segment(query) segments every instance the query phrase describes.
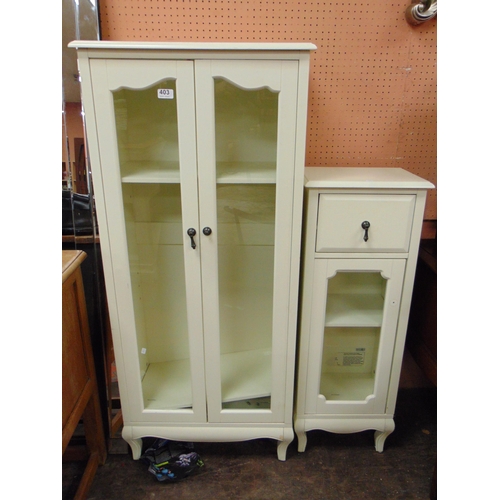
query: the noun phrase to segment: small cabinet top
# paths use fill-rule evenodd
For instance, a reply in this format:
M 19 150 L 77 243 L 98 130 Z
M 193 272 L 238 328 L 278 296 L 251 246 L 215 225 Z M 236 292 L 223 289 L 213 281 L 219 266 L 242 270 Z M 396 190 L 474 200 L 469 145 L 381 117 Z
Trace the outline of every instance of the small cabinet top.
M 358 189 L 431 189 L 435 187 L 432 183 L 401 168 L 383 168 L 361 167 L 305 167 L 305 175 L 304 184 L 306 188 L 335 188 Z

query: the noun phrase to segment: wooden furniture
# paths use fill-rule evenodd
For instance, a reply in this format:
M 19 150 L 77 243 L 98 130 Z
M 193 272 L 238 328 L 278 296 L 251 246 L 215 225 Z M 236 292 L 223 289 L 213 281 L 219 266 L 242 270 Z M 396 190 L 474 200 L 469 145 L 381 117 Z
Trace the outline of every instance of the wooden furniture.
M 116 437 L 116 433 L 121 430 L 123 423 L 120 406 L 119 395 L 116 380 L 116 374 L 114 352 L 104 284 L 104 278 L 102 274 L 102 261 L 99 240 L 99 235 L 93 236 L 62 235 L 62 250 L 73 250 L 77 248 L 88 254 L 81 267 L 82 278 L 86 296 L 86 305 L 89 327 L 92 332 L 92 343 L 95 369 L 100 396 L 101 409 L 107 408 L 107 411 L 103 411 L 103 422 L 106 439 Z M 111 445 L 108 441 L 108 450 Z
M 295 428 L 299 441 L 299 452 L 306 448 L 306 432 L 313 429 L 344 433 L 375 429 L 375 448 L 382 453 L 386 437 L 394 430 L 394 414 L 423 217 L 426 193 L 434 185 L 399 168 L 332 168 L 308 167 L 305 174 L 306 204 L 307 214 L 305 218 L 300 339 Z
M 87 256 L 83 251 L 62 251 L 62 453 L 64 454 L 79 422 L 83 420 L 86 444 L 89 456 L 85 471 L 78 488 L 75 498 L 80 499 L 85 499 L 99 464 L 104 464 L 107 453 L 95 372 L 80 265 Z
M 79 64 L 108 299 L 124 424 L 123 435 L 138 460 L 143 437 L 152 436 L 188 441 L 235 441 L 269 437 L 279 441 L 278 458 L 285 461 L 287 445 L 293 440 L 293 399 L 295 344 L 297 316 L 309 58 L 313 44 L 93 42 L 78 41 L 69 45 L 78 49 Z

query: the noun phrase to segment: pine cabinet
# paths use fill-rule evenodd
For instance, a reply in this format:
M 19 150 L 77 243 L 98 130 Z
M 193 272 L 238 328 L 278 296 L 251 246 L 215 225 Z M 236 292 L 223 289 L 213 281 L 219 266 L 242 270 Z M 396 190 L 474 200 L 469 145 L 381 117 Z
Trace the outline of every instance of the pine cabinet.
M 307 167 L 305 171 L 305 206 L 303 271 L 301 289 L 301 317 L 298 360 L 297 397 L 294 420 L 300 451 L 306 451 L 307 431 L 316 430 L 343 433 L 375 430 L 375 450 L 382 452 L 386 437 L 394 430 L 394 414 L 427 190 L 434 186 L 430 183 L 400 168 L 341 168 Z
M 124 422 L 123 437 L 131 446 L 135 460 L 140 457 L 142 437 L 152 436 L 189 441 L 234 441 L 261 438 L 278 439 L 278 459 L 285 460 L 287 447 L 293 438 L 293 390 L 297 315 L 309 55 L 313 44 L 263 44 L 115 42 L 71 42 L 77 48 L 110 315 Z

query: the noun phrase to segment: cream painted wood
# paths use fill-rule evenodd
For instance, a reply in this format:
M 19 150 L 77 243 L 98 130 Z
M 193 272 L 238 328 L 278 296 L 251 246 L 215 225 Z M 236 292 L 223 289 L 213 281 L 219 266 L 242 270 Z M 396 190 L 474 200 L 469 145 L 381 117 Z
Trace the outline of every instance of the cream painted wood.
M 115 126 L 112 91 L 123 87 L 139 89 L 153 85 L 163 78 L 175 78 L 178 84 L 177 100 L 179 125 L 179 155 L 182 166 L 180 173 L 183 177 L 181 185 L 183 205 L 183 226 L 198 227 L 198 215 L 196 206 L 187 202 L 192 195 L 197 193 L 196 156 L 190 146 L 195 139 L 194 116 L 194 85 L 193 64 L 188 61 L 151 61 L 152 75 L 148 81 L 145 74 L 145 61 L 102 60 L 91 60 L 90 67 L 92 74 L 92 98 L 95 109 L 95 120 L 98 130 L 98 142 L 107 146 L 99 148 L 99 162 L 107 167 L 101 169 L 100 177 L 93 176 L 96 181 L 101 180 L 104 188 L 109 240 L 116 300 L 120 324 L 119 328 L 125 367 L 126 391 L 129 396 L 130 404 L 127 410 L 131 421 L 157 422 L 162 420 L 184 422 L 206 421 L 205 406 L 205 395 L 202 384 L 191 384 L 193 409 L 154 411 L 144 407 L 143 398 L 142 380 L 145 375 L 148 353 L 137 355 L 141 348 L 141 332 L 136 329 L 136 318 L 140 322 L 141 313 L 134 305 L 132 290 L 134 286 L 133 277 L 128 269 L 130 260 L 126 235 L 121 184 L 121 172 Z M 187 236 L 184 241 L 185 274 L 188 321 L 193 336 L 201 331 L 201 274 L 199 254 L 191 253 Z M 198 380 L 200 367 L 204 366 L 203 352 L 198 347 L 203 338 L 198 334 L 199 338 L 190 339 L 190 380 Z M 117 80 L 121 74 L 121 85 Z
M 375 449 L 382 453 L 386 437 L 395 429 L 393 417 L 396 399 L 427 189 L 433 188 L 432 184 L 401 169 L 307 167 L 305 173 L 305 189 L 306 193 L 301 293 L 301 319 L 299 341 L 298 370 L 294 427 L 297 434 L 299 451 L 304 452 L 307 442 L 307 431 L 317 429 L 338 433 L 346 433 L 375 430 Z M 367 243 L 363 239 L 364 232 L 360 226 L 355 236 L 351 226 L 359 226 L 364 219 L 371 222 Z M 382 294 L 376 287 L 385 283 Z M 372 238 L 373 246 L 367 247 Z
M 276 162 L 276 190 L 275 245 L 273 290 L 274 294 L 272 305 L 273 331 L 272 346 L 285 345 L 290 334 L 288 322 L 282 320 L 288 313 L 289 302 L 288 291 L 290 271 L 290 245 L 280 243 L 291 241 L 294 170 L 295 150 L 283 146 L 294 143 L 295 136 L 297 81 L 298 62 L 293 61 L 246 61 L 242 62 L 216 61 L 197 61 L 197 101 L 205 104 L 198 114 L 198 135 L 199 177 L 201 186 L 213 186 L 200 191 L 200 205 L 206 208 L 200 215 L 201 227 L 217 227 L 216 169 L 215 132 L 213 127 L 214 105 L 214 78 L 220 77 L 245 89 L 269 87 L 273 92 L 279 92 L 278 113 L 278 146 Z M 281 422 L 284 418 L 285 378 L 281 375 L 286 372 L 287 351 L 273 348 L 272 355 L 271 392 L 271 410 L 249 414 L 239 410 L 223 410 L 220 386 L 225 383 L 221 378 L 220 353 L 214 350 L 207 351 L 207 386 L 209 421 L 216 422 L 252 421 L 257 422 Z M 216 346 L 220 345 L 219 295 L 212 292 L 214 287 L 204 287 L 204 313 L 205 335 L 209 345 Z M 202 266 L 204 283 L 218 283 L 217 267 L 218 261 L 216 242 L 217 235 L 213 234 L 202 242 L 203 247 Z M 259 338 L 259 327 L 253 329 L 253 336 Z M 257 295 L 249 300 L 258 301 Z M 254 338 L 253 343 L 259 342 Z
M 72 42 L 78 53 L 102 246 L 107 291 L 124 420 L 123 438 L 130 444 L 135 459 L 140 457 L 142 437 L 151 436 L 190 441 L 231 441 L 270 437 L 279 441 L 278 458 L 285 461 L 287 445 L 293 440 L 293 386 L 304 165 L 309 51 L 316 48 L 311 44 L 186 44 L 127 42 Z M 175 82 L 178 143 L 161 156 L 141 157 L 127 152 L 143 145 L 139 142 L 123 150 L 118 142 L 119 129 L 131 117 L 115 115 L 113 92 L 151 88 L 166 80 Z M 236 158 L 216 157 L 214 79 L 226 81 L 240 89 L 264 90 L 278 97 L 275 145 L 258 142 L 258 133 L 249 133 L 239 145 L 246 152 Z M 236 232 L 217 218 L 241 219 L 239 208 L 223 205 L 233 190 L 241 188 L 247 197 L 258 192 L 261 207 L 271 203 L 275 215 L 251 214 L 251 224 L 240 224 Z M 246 288 L 226 296 L 228 270 L 218 270 L 219 261 L 230 262 L 237 256 L 255 271 L 236 270 Z M 169 310 L 164 301 L 188 307 L 186 319 L 180 313 L 170 324 L 173 331 L 188 330 L 189 344 L 169 333 L 153 333 L 153 326 L 164 322 Z M 245 333 L 238 336 L 233 350 L 221 351 L 220 323 L 232 324 L 239 317 Z M 172 209 L 167 218 L 151 211 L 154 206 L 172 205 L 172 192 L 183 209 Z M 247 408 L 239 400 L 265 401 L 270 395 L 270 406 Z M 261 262 L 271 262 L 272 273 L 255 272 Z M 261 336 L 262 318 L 270 325 L 271 337 Z M 251 291 L 254 287 L 267 286 L 271 297 Z M 247 314 L 244 304 L 253 304 L 259 315 Z M 194 249 L 186 229 L 196 228 Z M 168 285 L 157 281 L 162 275 L 169 276 Z M 204 226 L 212 229 L 210 236 L 202 233 Z M 244 368 L 252 375 L 241 379 Z M 161 260 L 154 249 L 162 248 Z M 233 306 L 243 305 L 237 314 Z
M 384 414 L 390 375 L 392 352 L 396 331 L 405 265 L 405 259 L 319 259 L 315 261 L 313 284 L 312 309 L 310 328 L 310 359 L 321 360 L 325 327 L 344 327 L 350 329 L 357 327 L 363 328 L 381 328 L 377 359 L 373 360 L 377 369 L 375 378 L 367 377 L 365 383 L 375 385 L 369 396 L 353 400 L 332 401 L 320 391 L 321 363 L 312 363 L 308 372 L 306 393 L 307 397 L 305 410 L 306 414 Z M 327 300 L 328 280 L 340 272 L 375 272 L 380 274 L 387 282 L 384 298 L 370 292 L 347 294 L 352 296 L 352 301 L 348 304 L 341 304 L 339 309 L 331 312 L 331 319 L 328 318 Z M 335 297 L 332 301 L 334 306 L 346 296 L 342 295 L 340 299 Z M 360 345 L 368 345 L 367 339 L 361 339 Z M 381 312 L 380 318 L 374 315 L 373 310 Z M 373 299 L 381 301 L 372 307 Z M 363 378 L 366 374 L 361 372 L 358 377 Z M 354 382 L 358 383 L 359 379 L 355 378 Z
M 407 252 L 409 243 L 415 200 L 415 195 L 395 195 L 321 194 L 319 202 L 318 225 L 316 245 L 316 251 L 333 253 L 346 252 L 364 252 L 368 253 L 381 252 Z M 361 225 L 367 220 L 370 224 L 367 234 L 368 240 L 364 240 L 365 231 Z
M 311 166 L 306 168 L 305 177 L 305 184 L 308 189 L 319 188 L 326 188 L 345 189 L 364 190 L 358 193 L 364 192 L 368 189 L 386 190 L 405 189 L 431 189 L 435 186 L 428 181 L 417 176 L 401 168 L 343 167 L 328 168 Z
M 309 43 L 278 43 L 274 42 L 270 43 L 261 42 L 251 43 L 213 42 L 209 43 L 203 42 L 169 42 L 105 41 L 79 40 L 72 42 L 67 46 L 82 49 L 97 49 L 101 54 L 109 49 L 117 51 L 135 51 L 146 52 L 150 54 L 157 50 L 160 54 L 166 51 L 173 52 L 179 51 L 183 52 L 185 57 L 188 52 L 190 56 L 194 51 L 214 53 L 218 55 L 218 58 L 228 58 L 232 52 L 236 52 L 238 57 L 242 57 L 240 52 L 257 51 L 267 52 L 268 57 L 272 57 L 279 51 L 291 51 L 296 52 L 311 51 L 316 49 L 316 45 Z M 263 55 L 258 55 L 252 54 L 251 58 L 258 59 Z M 124 57 L 120 53 L 117 57 Z M 197 59 L 201 54 L 196 54 Z

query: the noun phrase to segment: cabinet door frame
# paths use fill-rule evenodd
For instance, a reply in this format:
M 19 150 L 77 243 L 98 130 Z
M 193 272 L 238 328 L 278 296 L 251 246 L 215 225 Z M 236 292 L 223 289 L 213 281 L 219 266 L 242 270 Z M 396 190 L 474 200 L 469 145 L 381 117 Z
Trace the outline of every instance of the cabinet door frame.
M 206 400 L 203 379 L 204 369 L 201 289 L 200 249 L 193 250 L 186 232 L 189 227 L 198 228 L 196 150 L 191 146 L 196 142 L 193 61 L 147 60 L 91 59 L 89 65 L 80 69 L 92 73 L 92 86 L 84 88 L 84 93 L 91 94 L 84 101 L 93 103 L 94 108 L 85 111 L 94 113 L 96 127 L 89 130 L 89 139 L 94 175 L 101 178 L 96 191 L 96 202 L 103 230 L 101 241 L 110 315 L 122 406 L 127 423 L 179 422 L 206 423 Z M 182 204 L 182 220 L 189 341 L 191 381 L 193 404 L 192 410 L 144 410 L 134 315 L 121 186 L 121 180 L 112 91 L 121 87 L 145 88 L 167 78 L 176 79 L 178 83 L 176 92 L 179 140 L 180 181 Z
M 296 151 L 291 145 L 295 145 L 297 122 L 298 61 L 264 61 L 205 60 L 195 61 L 198 144 L 198 168 L 200 203 L 200 229 L 207 226 L 213 229 L 212 235 L 201 240 L 202 254 L 203 306 L 204 319 L 207 398 L 209 422 L 242 423 L 279 423 L 284 421 L 286 404 L 288 364 L 290 285 L 290 278 L 292 263 L 292 251 L 294 194 Z M 278 111 L 278 132 L 276 182 L 276 198 L 272 346 L 272 381 L 270 410 L 222 410 L 221 389 L 218 279 L 216 171 L 214 77 L 222 77 L 245 89 L 268 87 L 279 92 Z
M 308 368 L 305 407 L 305 414 L 341 415 L 350 414 L 382 414 L 386 411 L 389 383 L 391 375 L 392 361 L 398 325 L 400 305 L 405 273 L 406 259 L 333 259 L 316 259 L 314 263 L 309 334 Z M 373 394 L 362 401 L 339 401 L 327 400 L 320 393 L 321 363 L 323 356 L 323 347 L 328 280 L 341 271 L 364 272 L 380 272 L 387 282 L 380 336 Z

